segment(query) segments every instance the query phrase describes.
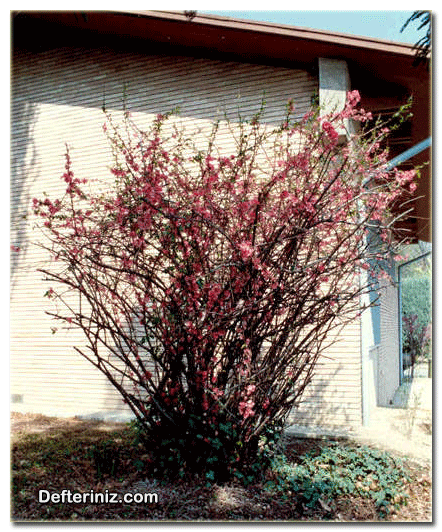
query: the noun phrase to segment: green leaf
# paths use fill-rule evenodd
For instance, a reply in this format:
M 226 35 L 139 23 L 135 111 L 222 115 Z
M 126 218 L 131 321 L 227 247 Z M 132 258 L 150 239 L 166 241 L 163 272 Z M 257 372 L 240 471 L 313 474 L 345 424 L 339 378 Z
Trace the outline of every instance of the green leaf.
M 215 479 L 215 474 L 213 470 L 210 470 L 206 472 L 206 475 L 205 475 L 208 480 L 214 481 Z

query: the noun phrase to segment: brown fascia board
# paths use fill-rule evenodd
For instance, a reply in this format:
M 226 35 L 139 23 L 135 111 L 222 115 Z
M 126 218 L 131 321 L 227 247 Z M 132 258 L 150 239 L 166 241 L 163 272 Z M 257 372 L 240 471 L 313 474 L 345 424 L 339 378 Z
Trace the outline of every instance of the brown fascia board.
M 251 21 L 247 21 L 206 15 L 196 16 L 190 20 L 180 13 L 172 12 L 130 12 L 133 16 L 150 18 L 150 36 L 156 39 L 186 47 L 206 48 L 208 50 L 237 55 L 246 60 L 287 62 L 287 64 L 308 63 L 319 57 L 333 57 L 357 62 L 370 63 L 378 67 L 383 63 L 388 63 L 388 68 L 391 72 L 391 61 L 399 62 L 404 69 L 411 65 L 414 54 L 414 48 L 410 45 L 303 28 Z
M 172 11 L 127 11 L 124 13 L 130 13 L 136 15 L 152 17 L 160 17 L 170 20 L 190 22 L 194 24 L 204 24 L 223 29 L 235 29 L 244 31 L 271 35 L 277 37 L 283 36 L 320 42 L 341 46 L 349 46 L 357 48 L 370 49 L 382 52 L 401 54 L 408 56 L 414 56 L 413 46 L 408 44 L 347 34 L 281 24 L 259 21 L 248 20 L 205 14 L 197 14 L 191 18 L 182 12 Z

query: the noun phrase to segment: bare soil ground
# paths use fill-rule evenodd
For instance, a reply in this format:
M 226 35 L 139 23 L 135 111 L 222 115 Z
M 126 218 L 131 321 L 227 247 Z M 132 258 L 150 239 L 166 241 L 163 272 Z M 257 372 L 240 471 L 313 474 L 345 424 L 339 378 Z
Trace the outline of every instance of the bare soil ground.
M 11 519 L 15 521 L 141 521 L 230 521 L 234 520 L 275 521 L 400 521 L 427 522 L 432 520 L 431 501 L 432 482 L 430 466 L 409 460 L 408 467 L 413 480 L 407 486 L 409 503 L 381 518 L 374 503 L 365 497 L 343 496 L 331 501 L 322 501 L 313 509 L 305 507 L 297 493 L 287 493 L 280 497 L 263 490 L 261 485 L 251 485 L 247 489 L 235 484 L 207 487 L 201 482 L 188 480 L 170 484 L 146 479 L 142 472 L 137 470 L 135 453 L 143 452 L 123 445 L 127 425 L 88 420 L 51 418 L 39 415 L 28 415 L 13 413 L 11 417 L 11 462 L 12 468 Z M 124 493 L 149 492 L 158 494 L 158 503 L 107 504 L 43 503 L 38 502 L 38 492 L 43 489 L 59 493 L 64 489 L 82 493 Z M 99 477 L 89 451 L 96 443 L 110 439 L 121 444 L 125 450 L 120 457 L 117 474 Z M 289 459 L 327 444 L 326 440 L 291 438 L 286 447 L 286 455 Z

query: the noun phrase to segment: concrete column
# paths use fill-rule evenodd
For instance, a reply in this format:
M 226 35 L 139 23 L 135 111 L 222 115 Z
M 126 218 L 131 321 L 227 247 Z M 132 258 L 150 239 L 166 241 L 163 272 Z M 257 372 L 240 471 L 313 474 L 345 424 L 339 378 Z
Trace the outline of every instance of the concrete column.
M 346 101 L 347 93 L 351 88 L 348 67 L 346 61 L 338 59 L 318 58 L 319 72 L 319 103 L 322 115 L 335 112 L 339 112 L 344 109 Z M 349 121 L 345 120 L 341 127 L 336 129 L 342 137 L 340 140 L 344 142 L 352 131 Z

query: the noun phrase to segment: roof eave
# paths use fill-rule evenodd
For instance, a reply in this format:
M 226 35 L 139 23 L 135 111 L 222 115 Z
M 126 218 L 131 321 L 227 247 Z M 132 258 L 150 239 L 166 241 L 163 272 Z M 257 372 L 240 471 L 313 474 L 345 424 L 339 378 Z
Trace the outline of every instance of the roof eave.
M 342 46 L 350 46 L 363 49 L 367 49 L 413 57 L 415 53 L 413 45 L 409 44 L 368 37 L 295 26 L 268 22 L 241 19 L 198 13 L 192 17 L 178 11 L 117 11 L 117 13 L 148 17 L 180 22 L 190 22 L 194 24 L 203 24 L 221 29 L 234 29 L 267 35 L 297 38 Z

